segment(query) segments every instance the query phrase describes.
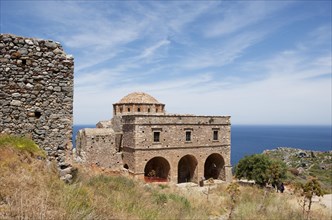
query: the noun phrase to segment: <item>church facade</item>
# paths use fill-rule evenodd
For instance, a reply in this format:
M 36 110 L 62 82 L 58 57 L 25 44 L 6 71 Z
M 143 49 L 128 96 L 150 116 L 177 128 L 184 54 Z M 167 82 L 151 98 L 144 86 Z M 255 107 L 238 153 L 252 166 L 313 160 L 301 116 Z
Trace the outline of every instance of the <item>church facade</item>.
M 202 116 L 171 114 L 165 114 L 165 105 L 146 93 L 131 93 L 123 98 L 117 103 L 113 104 L 113 116 L 112 120 L 98 122 L 95 128 L 83 129 L 78 132 L 76 138 L 76 152 L 80 161 L 87 164 L 92 164 L 114 170 L 125 170 L 136 177 L 151 181 L 174 182 L 172 183 L 193 182 L 198 183 L 200 179 L 218 179 L 230 182 L 232 177 L 230 159 L 231 146 L 230 139 L 231 129 L 230 116 Z

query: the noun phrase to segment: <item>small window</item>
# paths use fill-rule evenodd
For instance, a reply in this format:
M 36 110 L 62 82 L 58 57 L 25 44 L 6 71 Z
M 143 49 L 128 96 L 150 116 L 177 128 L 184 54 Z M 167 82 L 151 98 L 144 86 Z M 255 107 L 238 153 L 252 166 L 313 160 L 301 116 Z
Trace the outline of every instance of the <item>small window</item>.
M 160 133 L 161 132 L 158 131 L 154 132 L 154 142 L 160 142 Z
M 127 111 L 130 112 L 130 108 L 128 108 Z
M 150 112 L 150 108 L 148 108 L 148 112 Z
M 34 114 L 37 119 L 39 119 L 41 116 L 42 115 L 41 112 L 37 111 L 35 111 Z
M 213 132 L 213 140 L 218 140 L 218 132 L 219 131 L 215 130 Z
M 191 141 L 191 131 L 186 131 L 186 141 Z
M 156 108 L 156 114 L 158 112 L 158 108 Z
M 123 109 L 124 108 L 120 107 L 120 113 L 122 113 Z
M 137 111 L 140 112 L 140 108 L 137 108 Z

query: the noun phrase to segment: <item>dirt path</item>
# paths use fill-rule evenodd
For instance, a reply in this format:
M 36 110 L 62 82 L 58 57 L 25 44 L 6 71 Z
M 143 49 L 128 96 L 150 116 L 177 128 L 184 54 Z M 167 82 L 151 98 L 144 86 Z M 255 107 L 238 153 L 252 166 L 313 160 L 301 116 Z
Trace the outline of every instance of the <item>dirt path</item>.
M 315 201 L 328 209 L 332 212 L 332 194 L 327 194 L 322 197 L 318 197 L 316 196 L 313 198 L 314 200 Z

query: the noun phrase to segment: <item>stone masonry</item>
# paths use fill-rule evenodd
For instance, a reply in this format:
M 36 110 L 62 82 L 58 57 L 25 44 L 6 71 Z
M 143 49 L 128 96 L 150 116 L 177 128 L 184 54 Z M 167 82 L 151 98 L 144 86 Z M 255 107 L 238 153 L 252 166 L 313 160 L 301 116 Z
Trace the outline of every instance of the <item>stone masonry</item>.
M 43 149 L 47 152 L 48 159 L 56 161 L 61 171 L 62 178 L 70 178 L 70 165 L 66 163 L 66 149 L 71 149 L 72 128 L 73 118 L 73 79 L 74 61 L 72 56 L 66 54 L 59 43 L 49 40 L 45 40 L 21 37 L 8 34 L 0 34 L 0 100 L 0 133 L 23 135 L 30 137 Z
M 232 181 L 230 158 L 230 125 L 230 116 L 201 116 L 187 115 L 165 114 L 164 105 L 146 93 L 131 93 L 113 105 L 113 120 L 99 122 L 96 129 L 84 129 L 79 131 L 76 138 L 77 142 L 76 146 L 78 158 L 82 162 L 108 168 L 115 170 L 124 169 L 138 178 L 143 178 L 147 181 L 168 181 L 176 183 L 189 182 L 198 182 L 203 178 L 207 179 L 211 178 Z
M 89 146 L 82 151 L 82 148 L 77 148 L 77 154 L 81 155 L 80 159 L 82 162 L 93 161 L 93 164 L 100 166 L 116 169 L 120 166 L 122 166 L 122 155 L 120 152 L 120 139 L 117 138 L 118 134 L 114 132 L 113 128 L 101 128 L 99 129 L 84 129 L 79 131 L 77 135 L 76 144 L 78 146 Z

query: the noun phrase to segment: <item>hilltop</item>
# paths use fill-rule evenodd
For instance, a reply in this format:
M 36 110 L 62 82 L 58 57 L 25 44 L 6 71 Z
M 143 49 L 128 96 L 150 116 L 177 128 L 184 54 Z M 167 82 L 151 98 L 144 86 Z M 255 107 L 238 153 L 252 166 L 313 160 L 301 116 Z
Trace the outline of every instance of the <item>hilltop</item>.
M 309 176 L 316 177 L 319 181 L 326 193 L 332 193 L 332 151 L 324 151 L 326 152 L 307 150 L 284 147 L 280 147 L 272 150 L 266 150 L 262 153 L 267 155 L 272 158 L 279 159 L 285 162 L 288 168 L 287 182 L 289 183 L 300 182 L 304 183 Z
M 182 184 L 181 186 L 174 184 L 150 184 L 134 179 L 129 176 L 110 173 L 91 167 L 77 167 L 78 171 L 71 184 L 67 184 L 60 180 L 56 164 L 47 161 L 44 152 L 33 142 L 29 139 L 0 135 L 0 219 L 9 219 L 13 218 L 26 219 L 227 219 L 233 203 L 230 194 L 227 189 L 228 183 L 217 184 L 212 181 L 202 188 L 194 184 Z M 264 190 L 255 186 L 245 186 L 239 186 L 239 194 L 236 200 L 235 208 L 232 216 L 236 219 L 302 219 L 302 209 L 296 203 L 297 198 L 293 195 Z M 327 219 L 332 215 L 322 206 L 314 203 L 311 219 Z

